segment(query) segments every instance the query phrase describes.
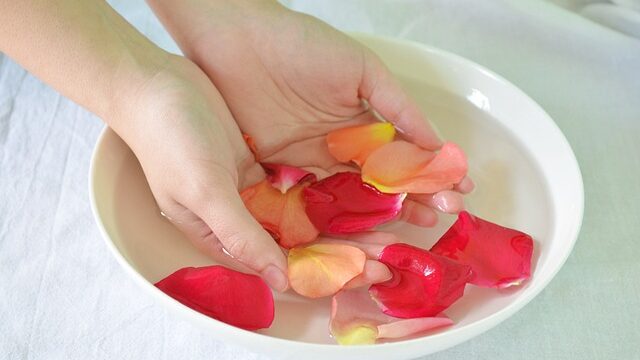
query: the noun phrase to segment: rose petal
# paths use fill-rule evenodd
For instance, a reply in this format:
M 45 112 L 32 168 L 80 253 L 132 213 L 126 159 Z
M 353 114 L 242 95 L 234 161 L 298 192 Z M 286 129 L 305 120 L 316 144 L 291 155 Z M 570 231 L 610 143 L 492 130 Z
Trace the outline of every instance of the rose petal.
M 374 344 L 377 339 L 386 338 L 397 339 L 440 327 L 451 325 L 453 323 L 448 317 L 427 317 L 404 320 L 395 318 L 382 313 L 367 291 L 363 288 L 354 290 L 342 290 L 332 298 L 332 308 L 330 326 L 331 334 L 340 345 L 353 345 Z
M 433 247 L 430 251 L 437 254 L 448 257 L 464 264 L 471 266 L 473 274 L 470 282 L 475 285 L 486 287 L 503 288 L 520 284 L 531 276 L 531 259 L 533 251 L 533 239 L 525 233 L 498 225 L 474 216 L 465 211 L 459 214 L 458 219 Z
M 393 219 L 400 211 L 406 194 L 384 194 L 368 184 L 363 183 L 359 174 L 348 172 L 341 172 L 333 175 L 309 186 L 303 191 L 306 212 L 312 222 L 320 232 L 331 234 L 344 234 L 365 231 Z
M 361 166 L 365 161 L 369 154 L 381 146 L 392 141 L 395 136 L 395 129 L 391 123 L 383 122 L 341 129 L 330 132 L 326 138 L 329 151 L 336 159 L 342 162 L 347 162 L 352 161 Z
M 444 190 L 451 189 L 464 178 L 467 172 L 467 162 L 463 151 L 456 145 L 449 142 L 445 143 L 437 154 L 420 148 L 414 144 L 403 141 L 395 141 L 381 147 L 369 155 L 362 168 L 362 178 L 364 182 L 371 184 L 381 191 L 388 193 L 434 193 Z
M 303 181 L 315 181 L 317 176 L 307 171 L 297 167 L 278 164 L 262 163 L 262 165 L 266 172 L 268 180 L 270 181 L 272 186 L 280 190 L 284 194 L 292 187 Z
M 452 325 L 453 321 L 446 317 L 441 316 L 437 317 L 426 317 L 400 320 L 386 324 L 378 326 L 378 339 L 386 338 L 390 338 L 394 339 L 401 338 L 433 329 Z
M 290 249 L 288 256 L 288 275 L 291 288 L 299 294 L 307 297 L 314 298 L 333 295 L 337 292 L 349 281 L 363 272 L 366 259 L 364 252 L 352 246 L 335 244 L 316 244 L 308 246 Z
M 242 191 L 241 196 L 247 208 L 254 217 L 278 242 L 282 247 L 289 248 L 310 242 L 316 239 L 319 233 L 305 213 L 302 192 L 307 184 L 300 184 L 291 188 L 284 194 L 272 186 L 267 179 Z
M 471 268 L 466 265 L 459 264 L 445 257 L 431 253 L 425 250 L 405 244 L 393 244 L 384 249 L 379 260 L 390 268 L 394 276 L 389 282 L 372 285 L 369 290 L 372 295 L 385 314 L 402 318 L 428 317 L 436 315 L 443 311 L 463 295 L 465 285 L 471 276 Z
M 274 305 L 273 296 L 268 286 L 260 277 L 235 271 L 221 266 L 209 266 L 197 268 L 192 267 L 182 268 L 155 284 L 155 286 L 173 298 L 194 310 L 213 318 L 234 326 L 249 330 L 268 328 L 272 323 L 274 316 Z

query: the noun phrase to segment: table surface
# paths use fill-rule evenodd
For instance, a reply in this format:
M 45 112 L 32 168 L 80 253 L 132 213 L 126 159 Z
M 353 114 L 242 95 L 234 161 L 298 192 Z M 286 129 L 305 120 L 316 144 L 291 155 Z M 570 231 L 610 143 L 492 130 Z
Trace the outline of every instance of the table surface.
M 366 32 L 415 40 L 457 53 L 489 68 L 513 82 L 538 102 L 559 125 L 574 149 L 584 175 L 586 204 L 583 228 L 575 248 L 562 270 L 544 291 L 524 309 L 494 329 L 459 346 L 428 357 L 432 359 L 637 359 L 640 336 L 640 203 L 637 199 L 640 189 L 640 41 L 590 21 L 570 9 L 581 1 L 562 1 L 564 8 L 541 0 L 418 0 L 323 0 L 289 0 L 288 6 L 314 15 L 343 30 Z M 87 176 L 91 151 L 103 125 L 97 118 L 48 87 L 0 53 L 0 334 L 0 358 L 15 359 L 98 359 L 123 358 L 148 359 L 267 359 L 217 340 L 166 312 L 130 280 L 108 251 L 101 238 L 90 211 Z M 110 2 L 141 31 L 168 50 L 178 50 L 142 0 L 121 0 Z

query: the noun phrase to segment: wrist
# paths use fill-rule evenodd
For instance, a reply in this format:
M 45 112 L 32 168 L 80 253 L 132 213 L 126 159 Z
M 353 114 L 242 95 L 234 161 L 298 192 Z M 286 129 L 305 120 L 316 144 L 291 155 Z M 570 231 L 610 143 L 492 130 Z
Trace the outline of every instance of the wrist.
M 103 111 L 97 113 L 108 125 L 118 132 L 130 123 L 136 121 L 135 116 L 143 111 L 153 85 L 156 78 L 169 76 L 177 56 L 158 48 L 151 53 L 143 55 L 127 52 L 121 56 L 110 80 L 111 84 L 110 96 L 106 99 L 106 103 L 103 107 Z

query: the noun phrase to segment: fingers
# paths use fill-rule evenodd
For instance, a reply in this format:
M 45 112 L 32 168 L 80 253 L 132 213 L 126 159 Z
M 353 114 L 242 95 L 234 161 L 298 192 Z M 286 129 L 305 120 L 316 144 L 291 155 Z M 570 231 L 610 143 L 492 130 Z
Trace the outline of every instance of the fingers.
M 241 272 L 250 272 L 251 270 L 224 253 L 222 245 L 206 223 L 188 209 L 178 205 L 171 208 L 171 216 L 163 213 L 166 219 L 185 235 L 196 249 L 206 255 L 217 263 Z
M 234 183 L 229 179 L 222 179 L 213 184 L 207 189 L 201 193 L 200 199 L 196 199 L 192 202 L 197 205 L 192 209 L 206 223 L 230 255 L 248 267 L 260 274 L 271 287 L 279 291 L 284 291 L 289 286 L 286 274 L 286 257 L 272 238 L 251 215 L 244 205 Z
M 365 263 L 364 269 L 362 273 L 345 284 L 344 289 L 351 289 L 359 287 L 378 283 L 386 281 L 391 279 L 393 275 L 386 265 L 378 261 L 372 260 L 367 260 Z
M 418 226 L 425 227 L 431 227 L 435 226 L 438 220 L 438 217 L 435 211 L 430 207 L 417 201 L 414 201 L 410 199 L 406 199 L 404 202 L 401 214 L 399 220 L 407 222 Z
M 414 194 L 410 195 L 410 199 L 413 201 L 423 205 L 440 211 L 441 212 L 451 214 L 456 214 L 463 210 L 464 210 L 464 197 L 460 192 L 449 190 L 441 191 L 435 194 Z
M 442 144 L 435 131 L 425 118 L 417 105 L 405 92 L 387 68 L 372 54 L 366 53 L 365 69 L 359 91 L 361 97 L 367 100 L 370 106 L 374 109 L 388 121 L 392 123 L 407 139 L 428 150 L 438 150 Z
M 461 180 L 461 182 L 454 187 L 454 190 L 459 192 L 463 194 L 467 194 L 471 192 L 472 192 L 475 187 L 475 185 L 471 178 L 467 176 Z
M 388 233 L 369 232 L 357 234 L 360 238 L 353 235 L 341 235 L 345 238 L 339 239 L 325 237 L 319 240 L 318 243 L 339 244 L 347 245 L 359 248 L 361 250 L 366 254 L 367 258 L 374 259 L 378 259 L 380 254 L 385 247 L 390 244 L 399 242 L 399 240 L 393 235 L 389 237 L 385 236 L 378 236 L 374 234 L 386 234 Z M 384 243 L 377 240 L 378 239 L 390 239 Z

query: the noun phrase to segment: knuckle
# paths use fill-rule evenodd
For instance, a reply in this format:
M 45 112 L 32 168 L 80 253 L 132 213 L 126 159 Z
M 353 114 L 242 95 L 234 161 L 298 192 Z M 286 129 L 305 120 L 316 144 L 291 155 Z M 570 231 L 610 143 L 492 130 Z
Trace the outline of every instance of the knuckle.
M 249 243 L 250 239 L 248 239 L 240 233 L 235 233 L 228 236 L 225 240 L 224 245 L 224 249 L 234 258 L 242 262 L 249 261 L 250 259 L 250 250 Z

